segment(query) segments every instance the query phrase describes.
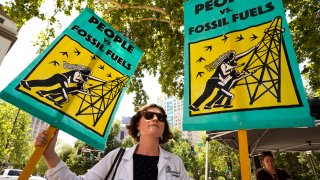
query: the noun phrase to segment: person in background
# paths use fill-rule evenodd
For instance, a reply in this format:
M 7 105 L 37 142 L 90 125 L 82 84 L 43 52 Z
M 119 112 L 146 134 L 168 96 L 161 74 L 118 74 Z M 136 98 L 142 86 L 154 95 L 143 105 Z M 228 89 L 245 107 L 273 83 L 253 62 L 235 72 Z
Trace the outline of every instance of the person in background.
M 160 145 L 169 141 L 173 136 L 170 130 L 167 120 L 167 116 L 163 108 L 155 104 L 151 104 L 143 107 L 132 117 L 129 125 L 127 125 L 128 132 L 138 143 L 134 146 L 126 150 L 115 173 L 114 171 L 114 180 L 169 180 L 189 180 L 188 174 L 180 157 L 162 149 Z M 54 149 L 57 139 L 57 132 L 43 154 L 43 156 L 49 169 L 46 173 L 46 177 L 50 180 L 80 179 L 101 180 L 105 179 L 119 151 L 119 148 L 114 150 L 109 153 L 102 159 L 84 175 L 79 176 L 74 173 L 67 167 L 65 163 L 61 161 Z M 47 135 L 45 130 L 36 136 L 35 145 L 36 147 L 43 146 L 47 143 Z M 108 179 L 112 179 L 111 175 Z
M 275 160 L 271 152 L 269 151 L 265 151 L 267 152 L 262 152 L 261 157 L 261 161 L 263 162 L 264 166 L 264 168 L 260 169 L 256 172 L 256 179 L 259 180 L 291 180 L 291 178 L 289 174 L 284 170 L 276 168 L 275 165 Z

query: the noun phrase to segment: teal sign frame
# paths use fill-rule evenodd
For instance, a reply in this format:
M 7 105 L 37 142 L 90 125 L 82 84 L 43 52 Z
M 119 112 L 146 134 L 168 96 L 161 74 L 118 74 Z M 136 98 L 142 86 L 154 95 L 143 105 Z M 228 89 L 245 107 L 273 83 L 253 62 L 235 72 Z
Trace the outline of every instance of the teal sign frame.
M 184 3 L 184 30 L 185 34 L 184 59 L 185 66 L 184 77 L 184 103 L 183 130 L 227 130 L 250 129 L 296 127 L 303 127 L 314 126 L 314 121 L 311 117 L 309 108 L 297 62 L 284 9 L 281 0 L 264 0 L 260 1 L 250 0 L 191 0 Z
M 32 61 L 28 67 L 17 76 L 0 94 L 0 98 L 20 108 L 36 117 L 100 150 L 104 149 L 114 116 L 134 72 L 144 52 L 88 8 L 85 8 L 79 15 L 39 56 Z

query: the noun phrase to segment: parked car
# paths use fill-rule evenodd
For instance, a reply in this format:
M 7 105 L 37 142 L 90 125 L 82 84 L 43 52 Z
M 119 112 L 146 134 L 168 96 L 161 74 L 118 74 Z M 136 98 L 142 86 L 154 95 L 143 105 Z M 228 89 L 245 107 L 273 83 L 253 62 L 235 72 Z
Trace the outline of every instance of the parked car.
M 23 170 L 17 169 L 5 169 L 0 172 L 0 180 L 17 180 L 22 171 Z M 44 180 L 46 179 L 38 176 L 30 176 L 29 180 Z

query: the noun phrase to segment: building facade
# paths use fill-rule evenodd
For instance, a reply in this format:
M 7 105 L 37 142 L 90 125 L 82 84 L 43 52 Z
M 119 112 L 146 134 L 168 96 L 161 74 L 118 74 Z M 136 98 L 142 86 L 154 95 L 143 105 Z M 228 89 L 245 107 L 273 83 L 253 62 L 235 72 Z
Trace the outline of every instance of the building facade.
M 157 97 L 157 104 L 163 107 L 167 113 L 167 117 L 169 124 L 171 127 L 175 127 L 179 129 L 183 130 L 182 126 L 183 112 L 183 101 L 175 97 L 171 96 L 169 97 L 163 94 L 162 95 Z M 192 144 L 192 145 L 196 146 L 197 143 L 202 141 L 200 136 L 200 132 L 198 131 L 182 131 L 183 133 L 183 138 L 189 139 Z
M 43 130 L 48 128 L 49 124 L 48 124 L 45 122 L 41 120 L 40 119 L 33 116 L 31 116 L 32 118 L 31 128 L 32 134 L 33 139 L 35 139 L 38 133 L 42 131 Z
M 10 49 L 16 41 L 17 40 L 18 28 L 15 22 L 13 22 L 7 14 L 2 10 L 2 6 L 0 4 L 0 66 L 5 56 Z

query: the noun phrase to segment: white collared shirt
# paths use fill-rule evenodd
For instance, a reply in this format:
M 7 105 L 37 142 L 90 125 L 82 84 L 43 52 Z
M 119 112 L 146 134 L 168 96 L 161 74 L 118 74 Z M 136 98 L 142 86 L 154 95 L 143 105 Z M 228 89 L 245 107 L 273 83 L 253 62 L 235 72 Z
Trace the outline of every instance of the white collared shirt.
M 47 171 L 46 175 L 49 180 L 76 180 L 80 179 L 93 180 L 104 180 L 119 150 L 119 148 L 110 152 L 101 160 L 85 174 L 81 176 L 77 176 L 75 173 L 71 172 L 64 162 L 60 161 L 57 166 Z M 188 174 L 180 157 L 164 150 L 159 146 L 160 152 L 158 166 L 158 180 L 189 180 Z M 115 175 L 115 180 L 133 180 L 133 155 L 137 146 L 137 145 L 133 146 L 133 147 L 126 149 Z M 111 179 L 113 173 L 112 172 L 108 179 Z

